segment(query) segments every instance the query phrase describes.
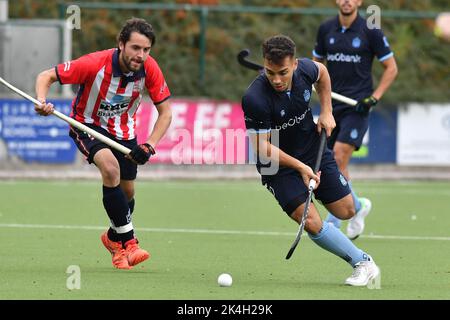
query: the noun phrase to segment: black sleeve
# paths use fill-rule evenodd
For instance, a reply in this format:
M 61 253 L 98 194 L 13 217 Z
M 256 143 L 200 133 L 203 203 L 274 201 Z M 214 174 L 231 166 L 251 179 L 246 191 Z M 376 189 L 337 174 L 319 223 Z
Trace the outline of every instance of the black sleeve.
M 393 52 L 391 50 L 388 42 L 386 37 L 383 33 L 381 29 L 374 29 L 367 31 L 370 33 L 368 33 L 370 44 L 371 49 L 374 54 L 378 59 L 378 60 L 383 61 L 393 56 Z
M 242 99 L 242 107 L 244 114 L 245 123 L 247 130 L 256 132 L 261 133 L 265 133 L 270 131 L 271 127 L 271 115 L 269 103 L 260 97 L 250 94 L 246 94 Z

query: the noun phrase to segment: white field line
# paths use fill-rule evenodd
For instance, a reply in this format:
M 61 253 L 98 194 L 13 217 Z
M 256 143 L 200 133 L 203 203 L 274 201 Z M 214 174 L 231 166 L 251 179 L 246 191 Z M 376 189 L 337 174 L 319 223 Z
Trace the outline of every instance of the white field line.
M 143 232 L 179 233 L 216 234 L 248 235 L 255 236 L 286 236 L 293 237 L 297 234 L 293 232 L 260 231 L 225 230 L 203 229 L 168 228 L 135 228 L 136 231 Z M 0 228 L 47 229 L 62 229 L 85 230 L 105 230 L 105 226 L 92 226 L 70 225 L 58 225 L 36 224 L 12 224 L 0 224 Z M 360 238 L 375 239 L 383 239 L 406 240 L 421 240 L 444 241 L 450 241 L 450 237 L 415 236 L 384 235 L 361 235 Z

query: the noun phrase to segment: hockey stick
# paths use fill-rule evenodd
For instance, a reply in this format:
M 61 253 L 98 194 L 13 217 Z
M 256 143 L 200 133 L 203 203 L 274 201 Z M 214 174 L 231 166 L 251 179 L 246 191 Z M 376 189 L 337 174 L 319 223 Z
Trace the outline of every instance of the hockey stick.
M 262 72 L 265 68 L 263 66 L 251 61 L 247 59 L 250 54 L 250 50 L 248 49 L 243 49 L 238 53 L 237 57 L 239 64 L 249 69 L 258 71 Z M 331 97 L 335 100 L 345 103 L 349 105 L 354 106 L 357 104 L 357 101 L 353 99 L 347 97 L 333 92 L 331 92 Z M 313 91 L 316 91 L 313 85 Z
M 108 145 L 113 148 L 126 155 L 127 155 L 132 151 L 124 146 L 114 141 L 98 132 L 79 122 L 74 119 L 63 114 L 56 110 L 54 110 L 52 114 L 76 128 L 87 133 L 93 137 Z M 2 78 L 0 76 L 0 82 L 8 88 L 21 96 L 31 102 L 37 105 L 42 105 L 38 100 L 34 98 L 17 88 L 12 85 Z
M 302 234 L 304 229 L 307 217 L 309 213 L 309 209 L 312 198 L 314 187 L 315 189 L 316 182 L 314 179 L 310 179 L 308 189 L 308 196 L 306 200 L 304 210 L 296 237 L 287 255 L 286 254 L 286 259 L 289 259 L 292 255 L 294 251 L 301 239 Z M 326 133 L 325 129 L 322 129 L 320 137 L 320 141 L 318 153 L 314 168 L 314 173 L 316 174 L 320 168 L 321 161 L 323 153 L 326 143 Z

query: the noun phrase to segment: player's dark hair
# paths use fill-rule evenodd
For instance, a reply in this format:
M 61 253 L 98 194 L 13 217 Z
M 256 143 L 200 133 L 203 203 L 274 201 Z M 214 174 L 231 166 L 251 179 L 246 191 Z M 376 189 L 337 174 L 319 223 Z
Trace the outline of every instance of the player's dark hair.
M 283 35 L 276 35 L 265 40 L 262 45 L 262 50 L 263 58 L 268 60 L 272 63 L 276 64 L 280 64 L 286 57 L 294 57 L 296 53 L 296 48 L 295 44 L 291 38 L 287 36 Z
M 122 42 L 124 44 L 129 40 L 132 32 L 137 32 L 147 37 L 151 41 L 151 45 L 154 46 L 156 39 L 152 25 L 147 22 L 146 20 L 134 17 L 126 21 L 120 32 L 118 36 L 118 42 Z

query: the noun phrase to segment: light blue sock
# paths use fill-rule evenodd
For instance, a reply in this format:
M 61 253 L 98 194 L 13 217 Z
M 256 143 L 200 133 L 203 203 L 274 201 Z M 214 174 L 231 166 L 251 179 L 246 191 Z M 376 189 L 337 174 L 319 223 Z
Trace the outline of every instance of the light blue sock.
M 342 221 L 329 212 L 324 222 L 331 223 L 338 229 L 340 229 L 341 223 Z
M 349 180 L 349 186 L 351 190 L 351 192 L 355 206 L 355 212 L 358 212 L 361 208 L 361 203 L 358 197 L 355 192 L 351 182 Z
M 340 257 L 346 261 L 354 267 L 356 263 L 364 260 L 368 260 L 369 258 L 367 254 L 355 246 L 353 242 L 348 239 L 340 230 L 334 227 L 334 225 L 326 223 L 324 223 L 319 233 L 315 235 L 309 234 L 309 237 L 318 245 L 324 249 Z

